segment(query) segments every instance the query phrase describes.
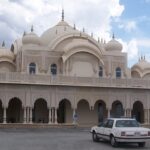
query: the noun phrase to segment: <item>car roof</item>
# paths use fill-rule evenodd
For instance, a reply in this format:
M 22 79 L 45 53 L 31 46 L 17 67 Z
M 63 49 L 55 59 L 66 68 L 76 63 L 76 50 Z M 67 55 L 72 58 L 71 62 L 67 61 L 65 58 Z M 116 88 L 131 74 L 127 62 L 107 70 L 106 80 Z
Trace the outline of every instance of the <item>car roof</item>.
M 135 120 L 135 118 L 109 118 L 106 120 Z

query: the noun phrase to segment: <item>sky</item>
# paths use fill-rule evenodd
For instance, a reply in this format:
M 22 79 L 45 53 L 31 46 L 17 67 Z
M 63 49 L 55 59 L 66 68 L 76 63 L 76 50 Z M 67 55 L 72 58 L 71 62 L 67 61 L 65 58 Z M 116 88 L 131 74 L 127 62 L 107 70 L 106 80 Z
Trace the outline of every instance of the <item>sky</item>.
M 84 27 L 86 34 L 87 32 L 90 36 L 93 32 L 93 36 L 97 41 L 98 37 L 103 39 L 107 42 L 112 39 L 112 34 L 115 33 L 115 39 L 123 44 L 123 51 L 128 53 L 128 66 L 130 67 L 138 62 L 139 57 L 145 56 L 146 60 L 150 62 L 150 29 L 149 31 L 150 23 L 150 0 L 0 0 L 0 45 L 4 40 L 8 49 L 12 43 L 17 39 L 22 37 L 24 31 L 30 32 L 31 26 L 34 25 L 34 32 L 40 36 L 43 32 L 57 24 L 61 19 L 61 13 L 63 7 L 65 14 L 65 21 L 69 23 L 73 27 L 75 23 L 77 29 L 82 31 Z

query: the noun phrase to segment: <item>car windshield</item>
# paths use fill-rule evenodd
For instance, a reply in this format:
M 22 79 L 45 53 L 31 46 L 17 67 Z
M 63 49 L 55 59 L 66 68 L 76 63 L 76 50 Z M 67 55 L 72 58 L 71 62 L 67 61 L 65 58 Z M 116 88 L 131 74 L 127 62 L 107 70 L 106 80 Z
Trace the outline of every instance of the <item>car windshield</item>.
M 116 127 L 139 127 L 139 123 L 135 120 L 117 120 L 116 123 Z

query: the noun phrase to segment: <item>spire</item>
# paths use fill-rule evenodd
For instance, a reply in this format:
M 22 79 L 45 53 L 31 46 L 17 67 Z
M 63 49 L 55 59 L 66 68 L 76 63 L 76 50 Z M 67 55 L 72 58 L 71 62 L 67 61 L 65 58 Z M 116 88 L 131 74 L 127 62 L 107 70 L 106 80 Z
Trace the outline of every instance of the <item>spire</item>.
M 76 30 L 76 25 L 74 23 L 74 30 Z
M 5 47 L 5 42 L 3 40 L 2 47 Z
M 24 30 L 23 36 L 27 35 L 26 34 L 26 32 Z
M 34 31 L 33 24 L 31 27 L 31 32 L 33 32 Z
M 64 21 L 64 9 L 62 9 L 62 21 Z
M 83 28 L 83 32 L 85 32 L 84 26 Z
M 114 41 L 115 37 L 114 33 L 113 32 L 112 38 Z

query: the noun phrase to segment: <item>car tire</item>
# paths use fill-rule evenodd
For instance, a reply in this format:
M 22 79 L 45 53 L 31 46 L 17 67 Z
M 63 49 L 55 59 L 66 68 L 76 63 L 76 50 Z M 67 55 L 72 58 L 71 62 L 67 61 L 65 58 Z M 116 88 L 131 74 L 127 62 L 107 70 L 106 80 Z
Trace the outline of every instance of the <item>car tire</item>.
M 140 147 L 144 147 L 145 146 L 145 142 L 139 142 L 138 145 Z
M 94 130 L 92 133 L 92 138 L 94 142 L 98 142 L 99 140 L 99 139 L 96 132 Z
M 110 138 L 110 142 L 113 147 L 117 147 L 118 146 L 118 142 L 117 144 L 115 137 L 112 135 Z

